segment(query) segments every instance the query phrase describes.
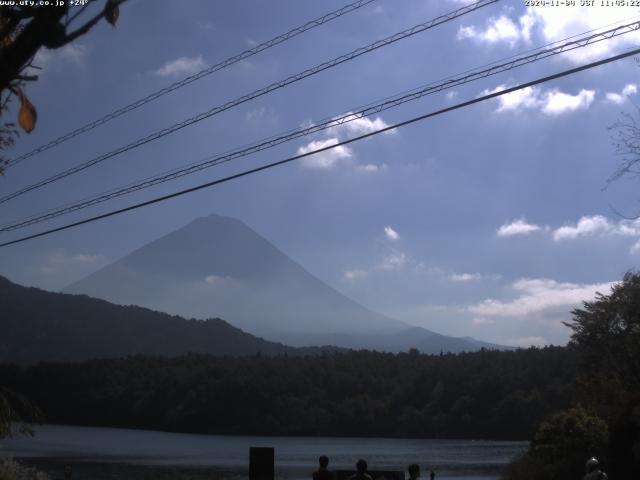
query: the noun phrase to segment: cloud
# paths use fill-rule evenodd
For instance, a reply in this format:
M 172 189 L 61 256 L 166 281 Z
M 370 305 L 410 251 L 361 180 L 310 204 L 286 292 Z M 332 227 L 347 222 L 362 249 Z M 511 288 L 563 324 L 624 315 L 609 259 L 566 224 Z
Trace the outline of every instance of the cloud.
M 350 281 L 354 281 L 366 278 L 368 276 L 368 272 L 363 270 L 355 269 L 353 270 L 348 270 L 344 272 L 344 277 L 345 279 Z
M 479 29 L 473 26 L 461 26 L 458 31 L 457 36 L 458 40 L 471 39 L 475 39 L 482 42 L 489 43 L 504 42 L 508 43 L 512 46 L 516 44 L 520 39 L 524 37 L 526 31 L 529 29 L 517 24 L 511 19 L 504 14 L 499 17 L 493 17 L 488 20 L 484 29 Z
M 328 134 L 342 137 L 353 136 L 357 136 L 369 133 L 385 128 L 389 126 L 380 116 L 373 119 L 368 117 L 354 114 L 348 111 L 345 115 L 341 115 L 340 118 L 344 117 L 344 121 L 327 129 Z M 392 129 L 384 133 L 395 133 L 397 129 Z
M 328 170 L 333 169 L 336 165 L 342 161 L 352 157 L 352 150 L 346 146 L 337 146 L 337 147 L 302 158 L 302 165 L 304 168 L 313 169 Z M 304 154 L 339 143 L 338 138 L 330 138 L 323 140 L 318 140 L 312 141 L 306 145 L 298 148 L 297 152 L 298 156 Z
M 472 26 L 463 26 L 459 28 L 457 38 L 462 41 L 470 39 L 479 43 L 493 44 L 508 44 L 511 48 L 518 44 L 529 44 L 534 34 L 539 42 L 546 44 L 556 42 L 586 32 L 604 31 L 629 16 L 624 10 L 602 5 L 580 6 L 571 7 L 571 14 L 561 15 L 553 8 L 539 8 L 529 7 L 522 16 L 517 17 L 508 11 L 500 16 L 489 18 L 484 27 Z M 592 44 L 582 48 L 576 48 L 560 55 L 575 63 L 580 63 L 609 55 L 618 51 L 625 46 L 636 44 L 640 39 L 640 32 L 635 31 Z
M 57 70 L 61 65 L 66 64 L 79 65 L 83 64 L 87 57 L 88 49 L 84 45 L 77 43 L 70 43 L 61 48 L 55 49 L 40 48 L 36 54 L 33 61 L 33 65 L 41 68 L 45 71 L 49 69 Z M 29 75 L 40 75 L 43 73 L 41 70 L 28 68 L 25 73 Z
M 52 252 L 45 257 L 44 262 L 40 268 L 40 272 L 44 274 L 51 274 L 62 273 L 69 270 L 82 270 L 88 268 L 104 265 L 107 261 L 106 256 L 99 254 L 78 253 L 73 254 L 62 252 Z
M 583 89 L 574 95 L 563 92 L 558 89 L 543 91 L 534 87 L 526 87 L 526 88 L 505 94 L 494 99 L 500 104 L 496 110 L 498 113 L 528 109 L 533 109 L 538 110 L 547 115 L 552 116 L 584 109 L 588 109 L 595 97 L 595 91 L 591 90 Z M 495 88 L 482 91 L 480 95 L 482 96 L 502 91 L 510 87 L 503 84 Z
M 248 124 L 259 125 L 274 125 L 278 123 L 279 117 L 277 113 L 268 108 L 264 107 L 259 107 L 248 110 L 245 115 L 245 120 Z
M 385 226 L 384 228 L 384 232 L 387 239 L 391 241 L 397 241 L 400 239 L 400 235 L 391 227 L 389 226 Z
M 380 165 L 373 164 L 357 165 L 354 168 L 356 172 L 365 173 L 376 173 L 384 171 L 388 169 L 388 165 L 384 163 Z
M 595 296 L 596 292 L 608 293 L 614 282 L 591 284 L 562 283 L 549 279 L 522 279 L 513 283 L 511 287 L 518 297 L 511 300 L 505 301 L 488 298 L 479 303 L 467 307 L 467 311 L 479 317 L 520 317 L 543 312 L 551 308 L 566 307 L 567 312 L 571 307 L 579 306 L 583 301 L 591 301 Z
M 627 84 L 620 93 L 610 92 L 606 92 L 606 100 L 612 103 L 617 104 L 621 104 L 625 102 L 629 96 L 636 94 L 638 90 L 636 84 Z
M 551 42 L 592 30 L 601 31 L 608 29 L 613 24 L 628 17 L 630 12 L 597 4 L 601 3 L 595 1 L 596 5 L 581 7 L 573 7 L 570 15 L 560 15 L 552 8 L 529 8 L 527 11 L 540 35 L 545 42 Z M 580 63 L 585 61 L 603 57 L 618 51 L 625 46 L 637 43 L 640 38 L 640 34 L 636 31 L 613 38 L 565 53 L 564 57 L 575 63 Z M 609 27 L 601 27 L 606 24 Z
M 190 75 L 198 72 L 207 67 L 207 64 L 201 55 L 196 57 L 181 57 L 167 62 L 154 72 L 155 74 L 162 77 L 178 76 L 183 75 Z
M 477 281 L 482 278 L 482 274 L 475 272 L 477 273 L 471 273 L 451 274 L 448 279 L 455 282 L 468 282 Z
M 449 90 L 446 95 L 446 99 L 450 101 L 454 100 L 457 97 L 458 93 L 458 92 L 454 90 Z
M 612 222 L 604 216 L 597 215 L 591 216 L 584 216 L 580 218 L 576 224 L 563 226 L 553 231 L 553 237 L 554 241 L 559 241 L 575 239 L 579 237 L 601 235 L 636 236 L 640 236 L 640 219 L 632 220 L 622 220 L 618 222 Z
M 228 283 L 231 279 L 230 277 L 226 277 L 215 275 L 207 275 L 204 279 L 205 283 L 212 286 L 221 285 Z
M 499 227 L 497 231 L 497 235 L 501 237 L 506 237 L 520 235 L 527 235 L 536 231 L 540 231 L 541 227 L 537 225 L 528 223 L 524 218 L 515 221 L 511 223 L 506 223 Z
M 596 91 L 583 89 L 576 95 L 571 95 L 555 89 L 545 94 L 545 100 L 543 101 L 542 112 L 548 115 L 554 115 L 581 110 L 588 109 L 593 101 Z
M 401 252 L 395 252 L 384 257 L 378 266 L 378 268 L 384 271 L 389 271 L 400 270 L 406 265 L 407 261 L 407 257 L 405 253 Z
M 312 141 L 306 145 L 298 148 L 298 155 L 317 149 L 336 144 L 345 139 L 373 132 L 388 127 L 387 123 L 379 117 L 373 119 L 348 112 L 344 117 L 349 122 L 336 124 L 326 129 L 326 133 L 332 137 Z M 340 146 L 306 158 L 302 162 L 303 167 L 314 169 L 332 169 L 342 160 L 353 157 L 353 150 L 345 146 Z M 364 164 L 354 166 L 355 171 L 361 173 L 375 173 L 386 169 L 387 165 Z M 306 120 L 301 125 L 302 129 L 315 125 L 312 121 Z M 394 134 L 397 129 L 393 129 L 384 133 Z

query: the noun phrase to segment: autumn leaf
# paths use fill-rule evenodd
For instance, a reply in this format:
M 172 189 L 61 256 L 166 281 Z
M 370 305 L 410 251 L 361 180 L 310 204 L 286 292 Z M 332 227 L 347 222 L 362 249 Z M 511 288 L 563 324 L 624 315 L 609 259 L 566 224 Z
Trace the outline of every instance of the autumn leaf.
M 107 4 L 105 8 L 105 19 L 115 28 L 117 21 L 119 17 L 119 8 L 118 3 L 114 0 L 107 0 Z
M 24 94 L 22 90 L 18 91 L 21 104 L 18 117 L 18 122 L 20 126 L 25 132 L 30 133 L 35 127 L 37 119 L 37 113 L 35 108 Z

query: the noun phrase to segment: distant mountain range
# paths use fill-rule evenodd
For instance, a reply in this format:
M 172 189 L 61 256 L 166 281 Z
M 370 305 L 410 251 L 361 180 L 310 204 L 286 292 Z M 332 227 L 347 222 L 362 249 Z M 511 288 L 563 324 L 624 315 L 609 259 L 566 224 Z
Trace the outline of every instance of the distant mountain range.
M 139 307 L 115 305 L 105 301 L 84 296 L 49 292 L 38 289 L 19 286 L 0 276 L 0 363 L 31 363 L 41 361 L 76 361 L 99 358 L 114 358 L 137 354 L 172 356 L 182 355 L 190 352 L 237 356 L 263 354 L 314 355 L 322 352 L 320 348 L 294 348 L 264 340 L 244 332 L 219 319 L 199 320 L 189 320 Z
M 270 340 L 296 346 L 321 345 L 329 344 L 343 347 L 376 349 L 396 352 L 414 348 L 426 353 L 473 351 L 483 348 L 500 349 L 504 347 L 467 338 L 448 337 L 422 328 L 411 326 L 367 309 L 318 279 L 241 221 L 223 216 L 212 215 L 205 218 L 200 218 L 177 230 L 150 243 L 66 288 L 64 292 L 85 294 L 123 305 L 137 305 L 190 318 L 223 318 L 243 330 Z

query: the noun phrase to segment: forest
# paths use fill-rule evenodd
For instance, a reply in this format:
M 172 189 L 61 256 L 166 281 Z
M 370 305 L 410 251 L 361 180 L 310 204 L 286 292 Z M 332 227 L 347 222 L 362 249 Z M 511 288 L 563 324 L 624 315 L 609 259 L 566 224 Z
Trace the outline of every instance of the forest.
M 328 352 L 319 356 L 294 357 L 285 355 L 274 357 L 261 356 L 237 358 L 192 354 L 176 358 L 137 356 L 121 359 L 88 361 L 81 363 L 45 363 L 30 367 L 0 366 L 0 377 L 9 388 L 22 392 L 36 402 L 46 414 L 47 422 L 205 433 L 285 435 L 326 435 L 529 439 L 536 423 L 545 416 L 567 406 L 574 395 L 571 379 L 575 373 L 575 355 L 570 348 L 549 347 L 506 352 L 488 351 L 455 355 L 423 355 L 415 351 L 399 354 L 359 351 L 342 353 Z

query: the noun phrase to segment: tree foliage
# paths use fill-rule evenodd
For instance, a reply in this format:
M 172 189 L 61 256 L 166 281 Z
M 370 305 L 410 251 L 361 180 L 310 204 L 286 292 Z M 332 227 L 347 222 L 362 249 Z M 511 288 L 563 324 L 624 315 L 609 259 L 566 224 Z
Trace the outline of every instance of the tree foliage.
M 0 366 L 0 377 L 39 403 L 51 422 L 223 434 L 386 436 L 434 438 L 481 438 L 522 439 L 531 438 L 535 424 L 545 416 L 568 405 L 572 397 L 573 353 L 565 348 L 551 347 L 514 351 L 484 351 L 466 354 L 424 355 L 416 352 L 396 354 L 361 351 L 301 357 L 290 356 L 226 358 L 195 354 L 174 358 L 138 356 L 117 360 L 97 360 L 73 364 L 41 364 L 29 367 Z
M 628 272 L 620 283 L 614 285 L 609 295 L 598 294 L 594 301 L 584 303 L 583 307 L 574 310 L 572 319 L 565 324 L 573 330 L 569 347 L 576 352 L 577 364 L 575 402 L 572 408 L 548 418 L 539 425 L 528 452 L 510 466 L 505 478 L 526 480 L 530 471 L 543 472 L 542 478 L 579 478 L 587 458 L 594 454 L 605 460 L 611 479 L 640 478 L 640 273 Z
M 39 421 L 42 417 L 41 411 L 33 402 L 23 395 L 16 392 L 8 388 L 0 387 L 0 439 L 13 436 L 19 434 L 31 434 L 30 422 Z
M 119 14 L 119 5 L 127 0 L 105 0 L 101 9 L 88 18 L 89 9 L 94 2 L 87 2 L 84 6 L 70 7 L 70 2 L 62 2 L 58 5 L 28 5 L 32 2 L 17 2 L 13 5 L 0 7 L 0 118 L 4 115 L 12 97 L 17 98 L 20 104 L 17 119 L 19 125 L 27 134 L 35 128 L 37 118 L 36 109 L 26 95 L 26 83 L 37 80 L 38 76 L 34 73 L 40 68 L 33 63 L 36 54 L 41 48 L 58 49 L 72 42 L 89 31 L 103 18 L 115 27 Z M 12 121 L 0 125 L 0 153 L 14 143 L 18 134 Z M 0 173 L 6 160 L 0 155 Z

